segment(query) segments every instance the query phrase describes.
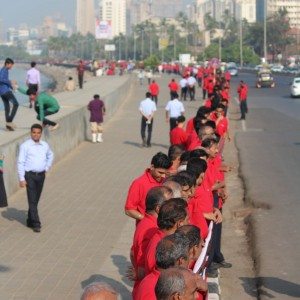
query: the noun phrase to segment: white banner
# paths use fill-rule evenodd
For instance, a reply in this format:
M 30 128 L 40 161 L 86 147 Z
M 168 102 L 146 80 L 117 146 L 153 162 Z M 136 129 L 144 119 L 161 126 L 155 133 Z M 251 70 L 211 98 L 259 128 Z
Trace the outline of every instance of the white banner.
M 112 28 L 111 21 L 101 21 L 97 18 L 96 17 L 95 28 L 95 35 L 96 39 L 112 39 Z

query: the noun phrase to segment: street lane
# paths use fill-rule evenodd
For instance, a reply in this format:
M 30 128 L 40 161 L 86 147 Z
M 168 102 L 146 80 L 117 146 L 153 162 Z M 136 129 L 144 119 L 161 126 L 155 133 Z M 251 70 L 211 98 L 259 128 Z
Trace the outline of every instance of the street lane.
M 300 99 L 290 99 L 289 89 L 290 77 L 275 75 L 276 88 L 255 89 L 255 74 L 240 73 L 238 77 L 233 79 L 233 92 L 236 96 L 236 87 L 240 79 L 245 81 L 250 86 L 248 99 L 249 111 L 244 129 L 237 133 L 236 142 L 240 156 L 240 170 L 245 182 L 246 192 L 246 199 L 252 203 L 257 208 L 253 215 L 253 227 L 255 231 L 254 250 L 257 273 L 257 281 L 260 288 L 260 299 L 291 299 L 300 298 L 300 246 L 299 237 L 300 219 L 299 215 L 300 211 L 300 158 Z M 240 278 L 242 283 L 246 278 Z M 236 115 L 230 118 L 237 119 Z M 247 294 L 252 292 L 246 290 Z

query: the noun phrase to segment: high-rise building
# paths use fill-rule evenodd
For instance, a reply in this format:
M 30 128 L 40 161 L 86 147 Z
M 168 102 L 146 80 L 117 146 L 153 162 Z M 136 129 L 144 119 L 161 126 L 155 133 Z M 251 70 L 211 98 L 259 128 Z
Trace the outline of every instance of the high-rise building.
M 234 15 L 237 20 L 244 19 L 245 19 L 250 23 L 255 23 L 256 21 L 256 0 L 235 0 L 233 4 L 234 10 Z
M 76 30 L 83 35 L 85 35 L 88 33 L 95 34 L 95 11 L 94 0 L 77 0 L 76 13 Z
M 100 5 L 100 11 L 99 16 L 100 22 L 103 21 L 107 22 L 111 24 L 112 36 L 117 36 L 122 33 L 122 34 L 126 34 L 126 8 L 127 10 L 126 4 L 126 0 L 100 0 L 99 7 Z
M 3 22 L 1 18 L 0 19 L 0 43 L 4 42 L 3 41 Z

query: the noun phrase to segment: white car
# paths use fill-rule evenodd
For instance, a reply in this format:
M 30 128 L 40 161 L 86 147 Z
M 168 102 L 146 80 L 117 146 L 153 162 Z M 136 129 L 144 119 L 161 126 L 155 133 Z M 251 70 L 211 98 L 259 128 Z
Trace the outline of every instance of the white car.
M 271 67 L 271 71 L 274 72 L 281 72 L 283 70 L 283 66 L 281 65 L 274 65 Z
M 292 83 L 291 86 L 291 95 L 292 99 L 294 97 L 300 96 L 300 77 L 295 77 L 297 78 L 294 78 Z

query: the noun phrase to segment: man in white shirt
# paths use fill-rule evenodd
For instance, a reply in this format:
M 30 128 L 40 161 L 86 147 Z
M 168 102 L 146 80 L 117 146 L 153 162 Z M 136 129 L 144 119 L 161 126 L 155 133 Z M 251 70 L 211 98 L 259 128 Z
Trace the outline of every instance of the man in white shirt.
M 181 88 L 181 98 L 180 96 L 181 100 L 182 100 L 186 101 L 187 91 L 188 86 L 187 88 L 188 83 L 186 78 L 184 76 L 180 81 L 179 83 Z
M 33 61 L 32 63 L 31 61 L 31 70 L 30 68 L 27 72 L 26 79 L 26 85 L 27 85 L 29 89 L 33 90 L 33 89 L 37 92 L 40 88 L 40 82 L 41 84 L 40 77 L 40 71 L 35 68 L 36 64 L 37 63 Z M 33 106 L 33 101 L 29 100 L 30 104 L 30 108 L 34 107 Z
M 177 126 L 176 121 L 177 123 L 177 118 L 182 115 L 184 115 L 185 110 L 182 102 L 178 100 L 178 95 L 175 91 L 174 93 L 173 91 L 171 100 L 169 101 L 168 102 L 165 108 L 166 112 L 166 121 L 170 123 L 170 131 Z
M 190 94 L 190 100 L 193 101 L 195 100 L 195 86 L 197 82 L 195 78 L 195 77 L 192 76 L 192 75 L 188 77 L 187 81 L 189 94 Z
M 31 126 L 31 138 L 21 144 L 19 152 L 18 163 L 18 172 L 20 187 L 26 187 L 27 191 L 28 205 L 29 205 L 27 222 L 27 226 L 33 229 L 34 232 L 40 232 L 41 228 L 41 224 L 38 213 L 38 204 L 43 188 L 45 177 L 45 173 L 51 168 L 54 156 L 49 146 L 46 142 L 41 140 L 42 131 L 43 129 L 40 124 L 35 124 Z
M 141 128 L 142 146 L 145 147 L 151 147 L 151 139 L 153 123 L 153 119 L 154 113 L 156 110 L 156 106 L 155 102 L 151 99 L 151 93 L 147 91 L 146 95 L 146 99 L 142 100 L 140 103 L 139 110 L 142 116 L 141 121 Z M 148 135 L 146 140 L 146 138 L 146 127 L 148 127 Z

